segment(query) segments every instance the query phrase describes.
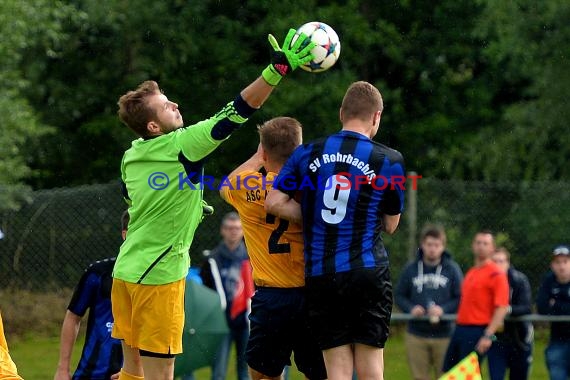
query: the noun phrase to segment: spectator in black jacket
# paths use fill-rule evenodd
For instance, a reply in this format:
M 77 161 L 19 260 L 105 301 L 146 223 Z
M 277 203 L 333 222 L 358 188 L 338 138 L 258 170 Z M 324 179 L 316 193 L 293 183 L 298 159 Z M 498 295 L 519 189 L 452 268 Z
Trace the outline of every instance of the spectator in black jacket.
M 540 314 L 551 315 L 559 315 L 570 316 L 570 247 L 563 245 L 557 247 L 553 250 L 551 264 L 551 272 L 547 273 L 539 289 L 537 300 L 537 309 Z M 546 362 L 549 372 L 551 380 L 567 380 L 570 373 L 570 322 L 552 322 L 549 343 L 545 351 Z
M 212 367 L 212 380 L 223 380 L 227 378 L 227 368 L 229 361 L 232 344 L 235 343 L 237 372 L 235 378 L 239 380 L 249 380 L 248 368 L 245 356 L 249 334 L 248 311 L 249 300 L 253 292 L 253 282 L 251 276 L 251 268 L 245 244 L 243 240 L 243 232 L 241 220 L 236 212 L 229 212 L 223 216 L 220 231 L 222 240 L 210 253 L 200 272 L 204 285 L 218 291 L 219 294 L 224 296 L 226 304 L 226 318 L 230 332 L 223 340 L 215 356 L 215 362 Z
M 497 340 L 494 344 L 495 349 L 488 352 L 488 366 L 491 380 L 503 380 L 509 367 L 509 380 L 524 380 L 528 379 L 530 365 L 532 360 L 533 332 L 532 322 L 526 321 L 510 321 L 506 319 L 503 330 L 496 333 Z M 491 259 L 508 275 L 509 291 L 509 304 L 508 315 L 515 317 L 531 314 L 531 290 L 527 276 L 514 268 L 510 263 L 510 254 L 506 248 L 497 248 Z

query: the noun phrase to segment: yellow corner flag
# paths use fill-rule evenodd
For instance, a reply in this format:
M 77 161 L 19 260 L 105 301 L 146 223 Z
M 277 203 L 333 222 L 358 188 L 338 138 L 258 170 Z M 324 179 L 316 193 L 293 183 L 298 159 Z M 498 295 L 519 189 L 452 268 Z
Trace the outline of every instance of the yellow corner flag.
M 480 370 L 478 359 L 476 352 L 472 352 L 437 380 L 482 380 Z

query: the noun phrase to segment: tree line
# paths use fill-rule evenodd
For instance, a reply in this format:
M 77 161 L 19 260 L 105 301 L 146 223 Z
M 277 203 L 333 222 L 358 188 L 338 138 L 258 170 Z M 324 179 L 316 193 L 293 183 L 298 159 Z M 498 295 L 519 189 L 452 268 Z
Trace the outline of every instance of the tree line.
M 429 178 L 501 181 L 569 180 L 570 135 L 565 131 L 570 109 L 568 105 L 570 33 L 570 2 L 559 0 L 505 2 L 498 0 L 406 0 L 390 1 L 354 0 L 338 1 L 248 0 L 237 2 L 213 0 L 192 1 L 174 0 L 151 2 L 139 0 L 3 0 L 0 10 L 0 113 L 4 118 L 0 138 L 0 203 L 2 208 L 15 208 L 26 196 L 26 190 L 106 182 L 119 178 L 121 155 L 136 136 L 120 124 L 116 115 L 118 97 L 144 80 L 156 79 L 169 98 L 179 103 L 185 121 L 190 124 L 211 115 L 254 79 L 269 60 L 268 32 L 282 40 L 290 27 L 295 28 L 308 21 L 323 21 L 335 28 L 343 45 L 340 59 L 330 71 L 317 74 L 296 72 L 279 86 L 266 105 L 212 157 L 205 168 L 211 175 L 224 175 L 256 149 L 255 125 L 277 115 L 295 116 L 303 124 L 305 141 L 340 129 L 338 109 L 346 87 L 355 80 L 366 80 L 378 86 L 386 102 L 381 129 L 376 139 L 403 152 L 407 168 Z

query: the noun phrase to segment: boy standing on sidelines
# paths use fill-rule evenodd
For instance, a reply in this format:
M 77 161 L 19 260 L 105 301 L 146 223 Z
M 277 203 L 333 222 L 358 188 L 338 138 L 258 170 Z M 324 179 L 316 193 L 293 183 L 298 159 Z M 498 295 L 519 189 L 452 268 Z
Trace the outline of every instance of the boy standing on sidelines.
M 422 230 L 420 247 L 417 254 L 417 259 L 410 263 L 404 268 L 396 288 L 395 301 L 402 311 L 416 317 L 429 316 L 429 320 L 411 320 L 408 324 L 405 340 L 408 361 L 414 380 L 428 380 L 443 375 L 441 371 L 444 358 L 454 326 L 453 322 L 440 320 L 443 314 L 455 314 L 459 304 L 461 284 L 463 279 L 463 275 L 458 265 L 446 250 L 446 236 L 443 227 L 428 225 Z

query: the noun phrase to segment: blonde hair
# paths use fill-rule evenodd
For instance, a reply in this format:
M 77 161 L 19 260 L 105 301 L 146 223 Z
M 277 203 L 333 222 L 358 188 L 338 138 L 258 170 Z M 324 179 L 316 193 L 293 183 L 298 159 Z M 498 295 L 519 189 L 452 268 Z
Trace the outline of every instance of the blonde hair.
M 342 102 L 341 109 L 342 116 L 345 121 L 353 119 L 367 120 L 376 112 L 383 110 L 383 102 L 382 97 L 378 89 L 368 82 L 362 81 L 358 81 L 350 85 L 346 92 Z
M 258 130 L 262 147 L 271 160 L 283 165 L 292 153 L 302 142 L 302 126 L 300 122 L 293 118 L 289 117 L 276 117 L 258 126 Z

